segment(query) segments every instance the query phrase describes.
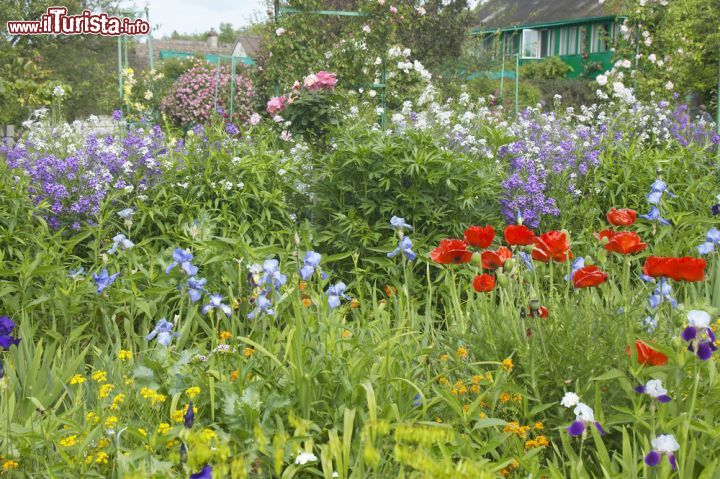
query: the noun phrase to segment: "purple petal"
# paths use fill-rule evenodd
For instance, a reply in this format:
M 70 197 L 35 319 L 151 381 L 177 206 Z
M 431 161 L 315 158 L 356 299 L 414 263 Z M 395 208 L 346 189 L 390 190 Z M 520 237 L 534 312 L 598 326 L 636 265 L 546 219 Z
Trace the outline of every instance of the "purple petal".
M 709 340 L 714 343 L 716 341 L 716 337 L 713 331 L 709 328 L 707 328 L 706 331 Z
M 581 435 L 584 431 L 585 430 L 585 426 L 583 422 L 581 421 L 574 421 L 568 428 L 568 433 L 572 436 L 577 436 Z
M 695 327 L 689 326 L 685 328 L 685 329 L 682 333 L 682 337 L 685 341 L 689 341 L 695 338 L 697 334 L 697 331 Z
M 659 402 L 664 403 L 671 401 L 671 397 L 667 395 L 661 395 L 656 398 Z
M 677 470 L 677 466 L 676 459 L 673 453 L 667 453 L 667 456 L 670 463 L 673 471 Z
M 606 433 L 602 427 L 599 422 L 595 421 L 594 424 L 601 436 L 604 436 Z
M 641 385 L 634 387 L 635 392 L 642 394 L 643 394 L 647 391 L 646 390 L 645 386 Z
M 705 342 L 698 344 L 697 350 L 696 355 L 697 353 L 698 358 L 704 361 L 710 359 L 712 355 L 712 350 L 709 343 Z
M 658 465 L 662 457 L 661 454 L 656 451 L 653 450 L 645 456 L 644 460 L 647 465 L 652 467 Z

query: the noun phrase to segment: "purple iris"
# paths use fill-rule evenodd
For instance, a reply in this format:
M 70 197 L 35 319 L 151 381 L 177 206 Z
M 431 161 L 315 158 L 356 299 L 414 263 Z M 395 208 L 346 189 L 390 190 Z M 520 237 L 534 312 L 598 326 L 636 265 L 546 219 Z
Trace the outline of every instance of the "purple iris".
M 187 284 L 188 290 L 188 294 L 190 298 L 193 303 L 197 302 L 201 297 L 203 293 L 208 293 L 204 286 L 207 282 L 207 278 L 198 278 L 194 276 L 188 279 Z
M 652 379 L 644 385 L 635 386 L 634 390 L 638 393 L 645 394 L 658 401 L 662 403 L 668 403 L 672 398 L 666 393 L 668 392 L 662 385 L 661 380 L 657 379 Z
M 219 309 L 229 317 L 232 315 L 232 311 L 229 305 L 222 303 L 223 297 L 219 294 L 211 294 L 210 297 L 210 302 L 202 307 L 201 313 L 205 316 L 208 312 L 217 308 Z
M 412 230 L 413 228 L 412 226 L 405 222 L 405 219 L 400 217 L 394 216 L 390 219 L 390 224 L 392 228 L 397 230 L 401 230 L 401 231 L 406 228 Z
M 692 310 L 687 313 L 688 325 L 682 333 L 682 338 L 688 342 L 688 350 L 695 353 L 699 359 L 704 361 L 710 359 L 714 351 L 717 351 L 715 344 L 716 337 L 710 326 L 711 317 L 707 312 L 698 310 Z
M 658 465 L 662 459 L 663 455 L 667 456 L 673 470 L 677 469 L 676 460 L 674 454 L 681 447 L 673 435 L 660 435 L 652 440 L 651 442 L 653 449 L 645 456 L 644 460 L 647 465 L 652 467 Z
M 16 338 L 11 335 L 12 331 L 15 327 L 15 323 L 7 316 L 0 316 L 0 347 L 5 349 L 9 349 L 11 345 L 19 345 L 20 339 Z
M 397 247 L 391 252 L 387 253 L 387 257 L 392 258 L 401 252 L 406 256 L 409 261 L 413 261 L 416 257 L 416 254 L 412 250 L 412 243 L 408 236 L 403 236 L 399 241 Z
M 345 294 L 346 286 L 344 282 L 338 282 L 334 285 L 332 285 L 325 291 L 328 296 L 328 303 L 331 308 L 335 308 L 339 306 L 341 302 L 340 299 L 341 298 L 348 300 L 352 299 Z
M 312 276 L 316 269 L 319 265 L 321 260 L 321 255 L 313 251 L 308 251 L 305 255 L 304 260 L 304 264 L 300 271 L 300 274 L 303 280 L 306 280 Z
M 145 340 L 150 341 L 157 337 L 157 342 L 167 348 L 170 344 L 173 336 L 178 336 L 178 334 L 172 332 L 174 325 L 173 323 L 169 322 L 164 318 L 163 318 L 158 321 L 154 330 L 150 332 L 150 334 L 146 336 Z
M 707 232 L 705 242 L 698 246 L 698 250 L 699 254 L 704 255 L 711 254 L 714 250 L 716 245 L 720 244 L 720 230 L 712 226 Z
M 668 186 L 665 182 L 660 179 L 655 180 L 651 186 L 651 190 L 647 197 L 648 202 L 655 205 L 659 203 L 662 196 L 665 192 L 669 196 L 674 198 L 676 196 L 668 190 Z
M 665 278 L 661 278 L 660 285 L 655 288 L 652 294 L 649 299 L 649 304 L 652 309 L 657 308 L 665 299 L 671 304 L 672 308 L 677 308 L 677 303 L 675 299 L 671 296 L 672 290 L 672 286 L 667 282 Z
M 97 286 L 97 294 L 101 293 L 104 289 L 110 286 L 116 279 L 119 275 L 119 272 L 109 276 L 107 269 L 103 269 L 99 275 L 95 274 L 92 275 L 95 282 Z
M 228 122 L 225 127 L 225 131 L 228 135 L 233 136 L 239 133 L 240 132 L 239 128 L 232 123 Z
M 601 435 L 605 435 L 605 432 L 599 422 L 595 421 L 593 409 L 581 402 L 576 405 L 576 406 L 573 412 L 576 416 L 575 420 L 568 428 L 568 433 L 572 436 L 581 436 L 585 431 L 586 425 L 591 424 L 596 428 Z
M 570 274 L 565 276 L 564 279 L 567 281 L 571 281 L 571 279 L 578 270 L 583 268 L 584 266 L 585 268 L 585 261 L 584 257 L 578 257 L 573 260 L 573 261 Z
M 279 269 L 279 263 L 277 259 L 264 260 L 262 267 L 263 273 L 261 282 L 273 287 L 277 291 L 280 287 L 286 283 L 287 279 L 286 275 L 282 274 Z
M 118 109 L 119 110 L 114 110 L 112 114 L 112 119 L 115 121 L 120 121 L 122 118 L 122 111 Z
M 531 260 L 531 259 L 530 255 L 526 252 L 519 252 L 518 255 L 523 261 L 530 272 L 534 272 L 534 266 Z
M 173 252 L 173 261 L 166 269 L 166 274 L 170 274 L 170 273 L 176 266 L 180 265 L 183 270 L 190 276 L 194 276 L 198 272 L 198 268 L 191 263 L 193 257 L 192 253 L 186 251 L 181 248 L 176 248 Z
M 205 465 L 201 470 L 200 472 L 193 474 L 190 475 L 190 479 L 212 479 L 212 467 L 209 465 Z
M 272 303 L 267 297 L 267 292 L 263 291 L 257 298 L 255 304 L 255 309 L 248 314 L 248 319 L 254 319 L 264 312 L 269 315 L 274 315 L 275 313 L 272 307 Z
M 660 214 L 660 210 L 656 206 L 652 206 L 649 213 L 645 214 L 637 215 L 641 218 L 645 219 L 649 221 L 657 222 L 664 225 L 670 225 L 670 223 L 667 219 L 663 218 Z
M 119 248 L 122 250 L 129 250 L 134 247 L 134 243 L 130 240 L 123 234 L 117 234 L 113 239 L 113 245 L 107 254 L 114 254 Z
M 184 424 L 185 428 L 192 428 L 194 421 L 195 415 L 192 400 L 190 400 L 188 406 L 187 410 L 183 417 L 184 417 Z

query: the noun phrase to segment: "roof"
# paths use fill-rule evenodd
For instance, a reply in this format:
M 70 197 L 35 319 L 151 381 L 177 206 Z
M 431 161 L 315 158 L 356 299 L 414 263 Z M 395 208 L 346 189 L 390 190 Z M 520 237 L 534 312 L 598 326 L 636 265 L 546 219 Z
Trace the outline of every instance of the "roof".
M 480 31 L 487 30 L 510 29 L 522 26 L 569 23 L 582 20 L 606 18 L 616 16 L 607 6 L 602 6 L 598 0 L 488 0 L 476 8 L 474 15 L 476 19 L 475 26 Z
M 259 36 L 247 35 L 239 35 L 236 39 L 235 45 L 233 49 L 233 55 L 238 56 L 243 56 L 253 58 L 255 58 L 260 48 L 260 42 L 261 38 Z

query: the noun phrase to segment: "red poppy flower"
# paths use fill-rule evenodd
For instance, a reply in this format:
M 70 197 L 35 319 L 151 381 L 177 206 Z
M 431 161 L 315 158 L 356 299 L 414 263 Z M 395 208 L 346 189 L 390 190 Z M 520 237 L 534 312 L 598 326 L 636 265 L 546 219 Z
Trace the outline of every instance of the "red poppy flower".
M 637 214 L 635 210 L 624 208 L 620 209 L 612 208 L 606 215 L 607 220 L 611 225 L 620 226 L 627 226 L 631 225 L 635 223 Z
M 557 262 L 564 262 L 568 259 L 573 259 L 573 254 L 569 251 L 570 245 L 566 233 L 559 231 L 551 231 L 534 238 L 534 247 L 532 251 L 532 258 L 539 261 L 548 262 L 552 259 Z
M 465 229 L 464 236 L 465 242 L 471 246 L 478 248 L 485 248 L 489 247 L 493 240 L 495 235 L 494 227 L 489 225 L 484 227 L 476 226 L 472 226 L 466 230 Z
M 626 255 L 629 254 L 633 254 L 644 250 L 647 246 L 635 232 L 620 232 L 614 234 L 604 246 L 604 248 L 608 251 Z
M 443 264 L 453 264 L 468 263 L 471 259 L 472 255 L 472 251 L 467 251 L 466 244 L 463 240 L 457 239 L 445 239 L 441 241 L 440 245 L 430 252 L 430 256 L 433 261 Z
M 504 238 L 508 245 L 514 245 L 523 246 L 532 244 L 535 237 L 534 232 L 530 229 L 523 225 L 508 225 L 504 231 Z
M 641 340 L 635 340 L 635 348 L 637 353 L 638 363 L 646 365 L 658 366 L 665 365 L 668 361 L 667 356 L 649 346 Z M 626 354 L 631 357 L 630 346 L 626 347 Z
M 592 265 L 578 269 L 572 276 L 573 284 L 575 288 L 582 288 L 593 287 L 605 282 L 607 279 L 608 275 L 596 266 Z
M 484 274 L 480 275 L 476 275 L 473 281 L 473 288 L 478 292 L 488 292 L 492 291 L 495 287 L 495 277 L 489 274 Z
M 512 258 L 512 253 L 510 249 L 506 247 L 501 247 L 496 251 L 491 251 L 489 250 L 483 251 L 481 256 L 482 260 L 482 268 L 488 270 L 494 270 L 498 268 L 503 266 L 506 260 Z
M 613 230 L 607 229 L 601 231 L 600 232 L 594 233 L 595 238 L 599 239 L 597 240 L 601 240 L 605 237 L 608 241 L 611 240 L 614 235 L 618 233 Z
M 689 257 L 676 258 L 674 257 L 661 257 L 649 256 L 646 261 L 643 267 L 643 274 L 653 277 L 667 277 L 677 281 L 684 281 L 695 282 L 704 280 L 706 262 L 704 259 Z
M 549 317 L 549 310 L 548 308 L 544 306 L 540 306 L 537 310 L 533 310 L 531 306 L 529 309 L 529 316 L 532 317 L 546 318 Z

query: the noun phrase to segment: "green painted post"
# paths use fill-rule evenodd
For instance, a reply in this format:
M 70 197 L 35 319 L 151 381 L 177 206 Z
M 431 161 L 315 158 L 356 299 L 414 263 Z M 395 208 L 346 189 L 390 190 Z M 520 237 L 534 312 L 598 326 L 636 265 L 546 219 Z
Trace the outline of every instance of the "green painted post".
M 122 67 L 122 53 L 121 38 L 122 37 L 118 36 L 118 88 L 120 104 L 120 108 L 122 111 L 123 99 L 123 90 Z
M 505 54 L 503 50 L 502 57 L 501 75 L 500 82 L 500 87 L 499 100 L 502 101 L 503 95 L 504 80 L 505 72 Z
M 129 68 L 128 51 L 128 39 L 126 35 L 122 35 L 123 42 L 124 48 L 124 59 L 126 67 L 127 68 Z
M 516 61 L 515 84 L 515 116 L 517 117 L 518 116 L 519 108 L 519 97 L 518 99 L 519 91 L 519 53 L 516 53 Z

